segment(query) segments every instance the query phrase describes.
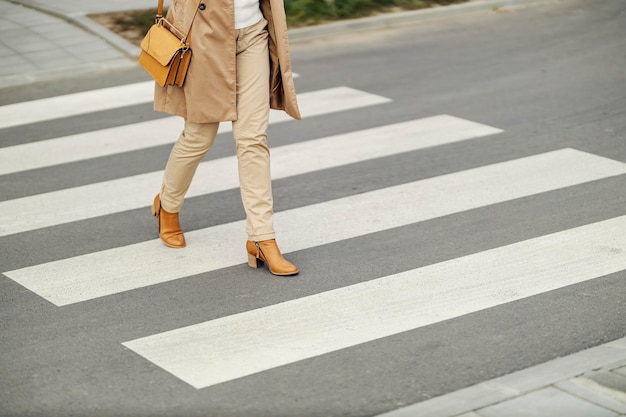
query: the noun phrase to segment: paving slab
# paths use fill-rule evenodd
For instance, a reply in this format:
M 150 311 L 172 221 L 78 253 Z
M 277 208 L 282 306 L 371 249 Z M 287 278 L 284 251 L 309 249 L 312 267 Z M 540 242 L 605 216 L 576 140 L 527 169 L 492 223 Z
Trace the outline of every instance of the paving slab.
M 626 413 L 626 392 L 613 389 L 608 387 L 593 380 L 583 377 L 577 377 L 559 383 L 555 385 L 559 389 L 583 399 L 587 401 L 601 406 L 618 413 Z
M 104 72 L 120 68 L 130 68 L 136 66 L 135 61 L 122 51 L 100 37 L 81 29 L 74 24 L 57 16 L 4 0 L 0 0 L 0 9 L 2 33 L 0 37 L 0 55 L 2 59 L 0 66 L 0 89 L 6 87 L 75 76 L 79 74 Z M 83 45 L 82 50 L 75 45 Z
M 480 416 L 487 417 L 553 417 L 557 416 L 578 417 L 618 417 L 617 413 L 591 403 L 552 387 L 550 387 L 509 400 L 477 411 Z
M 618 368 L 612 370 L 612 372 L 619 374 L 626 377 L 626 366 L 622 366 Z
M 626 378 L 622 376 L 612 373 L 608 371 L 600 371 L 598 372 L 594 372 L 588 375 L 585 375 L 585 377 L 603 386 L 613 390 L 617 392 L 626 392 Z M 626 394 L 623 398 L 626 404 Z

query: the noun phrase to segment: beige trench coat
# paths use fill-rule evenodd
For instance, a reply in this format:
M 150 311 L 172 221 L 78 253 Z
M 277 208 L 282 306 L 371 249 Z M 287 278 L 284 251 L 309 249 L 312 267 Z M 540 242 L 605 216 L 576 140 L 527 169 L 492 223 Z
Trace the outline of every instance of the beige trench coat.
M 156 111 L 178 115 L 192 122 L 203 123 L 237 120 L 236 99 L 236 32 L 234 28 L 234 0 L 202 0 L 193 24 L 190 41 L 193 54 L 184 87 L 168 86 L 164 87 L 156 86 L 154 107 Z M 287 28 L 283 0 L 260 0 L 261 10 L 268 23 L 270 60 L 270 105 L 271 109 L 284 110 L 294 119 L 301 119 L 297 102 L 291 67 L 288 45 Z M 196 10 L 197 0 L 171 0 L 167 18 L 178 29 L 187 30 Z

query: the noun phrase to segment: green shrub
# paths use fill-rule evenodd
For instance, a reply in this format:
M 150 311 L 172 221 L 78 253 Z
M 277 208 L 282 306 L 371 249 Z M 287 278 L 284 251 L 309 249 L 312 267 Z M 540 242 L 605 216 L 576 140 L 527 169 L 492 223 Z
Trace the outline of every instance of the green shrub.
M 439 5 L 445 5 L 464 2 L 469 0 L 438 0 L 434 1 L 424 0 L 284 0 L 288 23 L 291 26 L 299 26 L 315 24 L 327 21 L 362 17 L 371 15 L 375 13 L 383 12 L 400 9 L 409 10 L 414 10 Z
M 342 19 L 367 16 L 374 10 L 380 9 L 380 6 L 376 0 L 335 0 L 334 4 L 337 10 L 337 16 Z M 385 0 L 389 2 L 394 0 Z
M 285 2 L 285 8 L 288 19 L 288 23 L 292 25 L 301 25 L 314 24 L 329 20 L 336 20 L 337 18 L 336 8 L 333 2 L 324 0 L 289 0 Z
M 145 27 L 147 31 L 155 22 L 156 9 L 155 10 L 147 11 L 139 13 L 133 15 L 133 19 L 134 23 L 138 26 Z M 163 14 L 165 15 L 168 10 L 164 10 Z

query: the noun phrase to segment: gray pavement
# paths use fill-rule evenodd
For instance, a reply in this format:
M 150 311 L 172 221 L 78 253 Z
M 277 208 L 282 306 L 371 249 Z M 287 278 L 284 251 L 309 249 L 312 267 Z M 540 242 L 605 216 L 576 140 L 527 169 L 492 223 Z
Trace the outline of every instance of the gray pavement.
M 102 2 L 78 0 L 67 0 L 51 2 L 42 0 L 0 0 L 0 89 L 43 81 L 51 81 L 86 74 L 103 73 L 114 70 L 136 67 L 139 48 L 116 34 L 109 31 L 88 17 L 89 14 L 154 8 L 157 0 L 136 0 L 129 2 L 118 0 Z M 468 13 L 485 13 L 538 5 L 556 0 L 476 0 L 464 4 L 410 12 L 394 13 L 306 28 L 290 30 L 290 39 L 292 43 L 308 42 L 360 31 L 393 28 L 428 20 L 435 20 Z
M 524 416 L 537 417 L 560 415 L 592 417 L 626 415 L 626 338 L 583 351 L 401 409 L 384 415 L 390 417 L 424 416 L 433 417 L 469 417 Z M 38 0 L 8 1 L 0 0 L 0 31 L 4 32 L 0 39 L 0 89 L 40 81 L 50 81 L 91 73 L 101 73 L 136 66 L 135 55 L 137 48 L 89 20 L 86 14 L 123 10 L 153 7 L 154 0 L 91 2 L 80 0 L 55 1 L 53 5 Z M 292 31 L 292 41 L 303 42 L 357 30 L 368 30 L 410 24 L 423 19 L 441 19 L 447 14 L 490 12 L 496 7 L 524 7 L 541 3 L 536 1 L 516 1 L 504 0 L 499 2 L 489 1 L 476 1 L 466 5 L 416 12 L 401 13 L 394 16 L 385 16 Z

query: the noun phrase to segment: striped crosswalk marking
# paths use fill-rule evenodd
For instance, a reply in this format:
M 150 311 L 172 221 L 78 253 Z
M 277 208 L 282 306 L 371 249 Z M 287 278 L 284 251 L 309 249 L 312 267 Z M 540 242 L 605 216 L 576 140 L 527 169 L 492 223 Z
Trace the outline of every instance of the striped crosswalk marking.
M 281 246 L 285 252 L 309 248 L 459 212 L 626 173 L 626 164 L 571 149 L 555 151 L 436 177 L 277 213 L 276 220 L 281 238 Z M 6 272 L 5 275 L 58 306 L 65 305 L 181 278 L 239 264 L 245 259 L 244 249 L 243 222 L 235 222 L 187 233 L 188 248 L 175 251 L 164 247 L 159 239 Z M 312 225 L 316 227 L 306 227 L 307 239 L 301 237 L 302 225 Z
M 13 104 L 0 107 L 0 129 L 84 114 L 140 104 L 147 103 L 153 100 L 154 94 L 154 82 L 142 82 L 132 84 L 94 90 Z
M 0 148 L 0 176 L 13 173 L 126 152 L 172 143 L 176 140 L 183 125 L 182 119 L 175 117 L 166 118 L 58 138 L 8 147 Z M 299 105 L 304 118 L 317 116 L 387 103 L 391 101 L 387 98 L 346 87 L 333 88 L 298 94 Z M 285 112 L 271 111 L 270 124 L 279 123 L 291 120 Z M 221 123 L 219 133 L 232 131 L 232 123 Z M 1 112 L 4 107 L 0 107 Z
M 154 81 L 136 83 L 99 89 L 35 100 L 7 105 L 0 107 L 0 129 L 74 116 L 152 102 L 154 97 Z M 295 73 L 294 78 L 299 77 Z
M 272 148 L 272 177 L 276 179 L 307 173 L 371 159 L 493 134 L 501 132 L 499 129 L 446 115 L 432 117 L 284 146 Z M 158 171 L 124 178 L 0 202 L 0 237 L 36 229 L 148 206 L 160 188 L 163 171 Z M 211 181 L 194 181 L 188 193 L 189 197 L 238 187 L 236 156 L 202 162 L 194 178 L 211 178 Z M 68 200 L 76 203 L 68 206 Z
M 460 316 L 626 269 L 626 216 L 545 236 L 362 283 L 186 327 L 124 343 L 129 348 L 195 388 L 203 388 L 280 366 Z

